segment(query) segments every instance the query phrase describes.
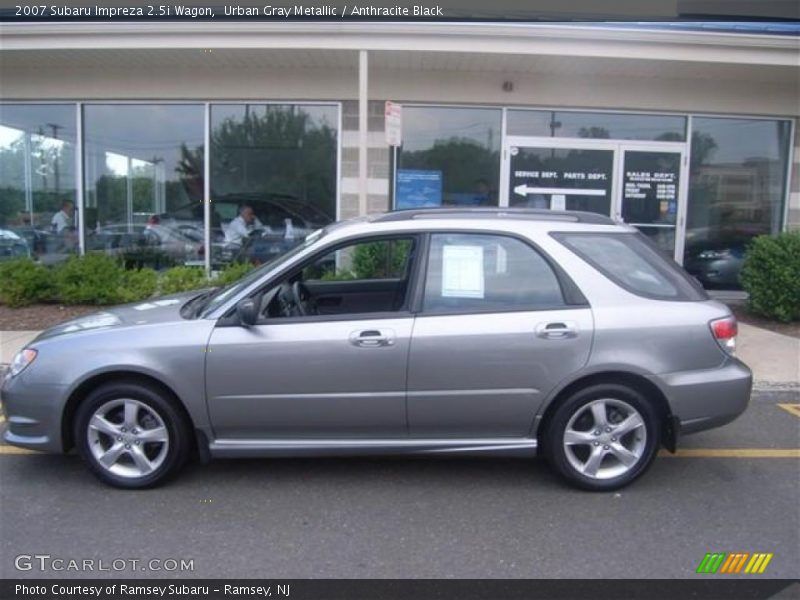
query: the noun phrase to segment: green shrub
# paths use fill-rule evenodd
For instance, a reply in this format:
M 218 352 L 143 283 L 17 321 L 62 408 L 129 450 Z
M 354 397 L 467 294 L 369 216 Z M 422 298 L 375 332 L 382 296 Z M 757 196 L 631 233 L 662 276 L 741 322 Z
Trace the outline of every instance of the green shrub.
M 146 299 L 152 296 L 156 291 L 158 283 L 158 276 L 154 270 L 147 268 L 133 270 L 123 270 L 120 289 L 121 302 L 134 302 Z
M 204 270 L 200 267 L 193 267 L 179 266 L 167 270 L 162 273 L 159 283 L 159 290 L 160 294 L 170 294 L 197 289 L 210 286 Z
M 70 304 L 93 304 L 100 305 L 120 303 L 124 301 L 125 293 L 123 293 L 124 277 L 124 269 L 114 258 L 101 254 L 88 254 L 81 257 L 73 256 L 56 268 L 55 275 L 58 296 L 63 303 Z
M 215 285 L 226 286 L 240 279 L 255 267 L 250 263 L 243 262 L 241 263 L 233 263 L 225 267 L 218 275 L 214 282 Z
M 396 240 L 398 241 L 378 242 L 360 244 L 355 247 L 352 260 L 353 274 L 355 279 L 377 279 L 402 277 L 404 268 L 411 248 L 411 242 L 407 240 Z
M 754 239 L 748 247 L 740 278 L 741 283 L 749 295 L 749 306 L 752 311 L 767 317 L 783 321 L 800 320 L 800 231 L 772 236 L 760 236 Z
M 22 258 L 0 263 L 0 302 L 13 307 L 17 307 L 34 303 L 52 300 L 55 293 L 55 288 L 51 272 L 45 267 L 35 263 L 30 258 Z

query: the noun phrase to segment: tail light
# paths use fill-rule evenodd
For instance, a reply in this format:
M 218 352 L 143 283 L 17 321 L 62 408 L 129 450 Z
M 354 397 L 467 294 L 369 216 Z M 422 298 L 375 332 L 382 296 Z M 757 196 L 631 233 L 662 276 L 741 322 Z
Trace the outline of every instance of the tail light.
M 732 355 L 735 353 L 736 337 L 738 330 L 737 322 L 735 316 L 730 316 L 714 320 L 710 322 L 710 328 L 715 338 L 723 350 Z

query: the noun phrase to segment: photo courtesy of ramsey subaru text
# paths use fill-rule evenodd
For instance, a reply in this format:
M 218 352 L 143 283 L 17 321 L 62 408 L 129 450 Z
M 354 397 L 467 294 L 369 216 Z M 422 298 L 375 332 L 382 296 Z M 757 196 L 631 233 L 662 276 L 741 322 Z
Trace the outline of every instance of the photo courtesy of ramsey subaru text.
M 107 484 L 125 488 L 151 487 L 172 477 L 190 458 L 359 455 L 450 455 L 543 456 L 568 483 L 589 490 L 613 490 L 628 484 L 645 472 L 662 446 L 673 452 L 683 435 L 728 424 L 747 408 L 753 380 L 749 368 L 734 356 L 737 324 L 728 307 L 708 297 L 699 284 L 634 228 L 595 214 L 524 209 L 411 209 L 335 223 L 308 235 L 305 241 L 231 285 L 122 306 L 70 321 L 44 332 L 16 355 L 2 383 L 2 403 L 8 423 L 6 443 L 60 454 L 76 448 L 92 472 Z

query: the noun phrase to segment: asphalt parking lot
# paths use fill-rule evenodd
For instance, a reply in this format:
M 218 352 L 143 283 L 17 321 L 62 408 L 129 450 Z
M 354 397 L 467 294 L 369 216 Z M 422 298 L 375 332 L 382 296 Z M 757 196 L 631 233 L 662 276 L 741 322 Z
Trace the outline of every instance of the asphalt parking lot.
M 728 427 L 684 438 L 678 457 L 659 457 L 647 476 L 619 493 L 590 494 L 565 487 L 540 460 L 472 459 L 303 459 L 216 461 L 207 466 L 193 465 L 167 487 L 141 492 L 117 491 L 100 484 L 82 467 L 79 457 L 18 453 L 8 446 L 0 448 L 0 577 L 186 577 L 497 578 L 692 577 L 706 552 L 768 552 L 774 555 L 763 577 L 798 578 L 800 569 L 800 397 L 797 391 L 757 392 L 747 413 Z M 72 572 L 15 569 L 15 556 L 45 554 L 54 558 L 101 561 L 162 559 L 193 560 L 193 572 L 137 570 Z

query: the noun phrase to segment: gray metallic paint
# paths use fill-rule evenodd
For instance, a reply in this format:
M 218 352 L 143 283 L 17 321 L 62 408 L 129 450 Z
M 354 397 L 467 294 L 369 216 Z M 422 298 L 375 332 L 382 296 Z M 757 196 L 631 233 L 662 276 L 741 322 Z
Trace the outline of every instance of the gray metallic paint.
M 726 307 L 716 302 L 665 302 L 642 298 L 620 288 L 548 235 L 553 231 L 634 231 L 627 226 L 510 219 L 452 219 L 376 222 L 361 219 L 337 225 L 319 239 L 202 318 L 187 321 L 179 316 L 178 304 L 141 303 L 110 309 L 121 323 L 103 328 L 64 333 L 62 327 L 47 331 L 29 345 L 40 353 L 35 362 L 18 376 L 4 379 L 0 392 L 9 423 L 4 439 L 15 445 L 58 452 L 65 450 L 60 430 L 66 401 L 87 381 L 107 373 L 138 373 L 154 378 L 175 392 L 214 456 L 253 456 L 290 454 L 460 452 L 528 453 L 535 450 L 537 427 L 548 405 L 571 383 L 593 374 L 622 371 L 643 376 L 661 390 L 686 433 L 724 424 L 745 409 L 750 395 L 751 373 L 743 363 L 726 355 L 711 336 L 708 321 L 730 314 Z M 398 315 L 321 322 L 272 324 L 251 328 L 217 326 L 217 320 L 232 310 L 236 302 L 323 248 L 362 236 L 440 230 L 455 231 L 493 230 L 530 239 L 570 275 L 592 308 L 450 316 Z M 357 348 L 347 343 L 352 330 L 392 328 L 397 344 L 380 348 Z M 570 340 L 540 340 L 533 335 L 538 322 L 560 319 L 576 321 L 580 335 Z M 407 365 L 409 394 L 404 390 Z M 311 364 L 319 375 L 308 376 Z M 181 303 L 192 295 L 175 296 Z

